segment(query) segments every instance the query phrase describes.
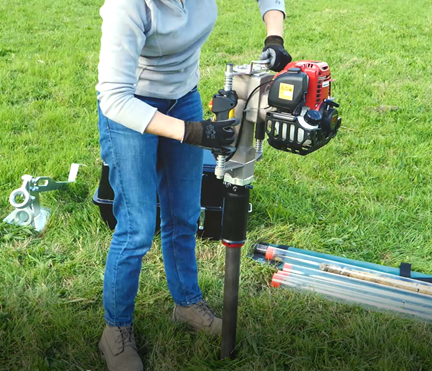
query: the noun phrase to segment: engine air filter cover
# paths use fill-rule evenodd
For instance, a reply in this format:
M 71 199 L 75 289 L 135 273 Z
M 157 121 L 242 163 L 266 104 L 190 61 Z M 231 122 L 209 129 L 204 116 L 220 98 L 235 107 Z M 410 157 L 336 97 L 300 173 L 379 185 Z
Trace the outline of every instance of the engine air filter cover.
M 304 102 L 308 87 L 308 76 L 306 73 L 302 72 L 300 68 L 291 68 L 285 73 L 279 75 L 274 79 L 269 92 L 268 102 L 270 106 L 274 107 L 288 113 L 295 113 L 296 108 L 302 106 Z

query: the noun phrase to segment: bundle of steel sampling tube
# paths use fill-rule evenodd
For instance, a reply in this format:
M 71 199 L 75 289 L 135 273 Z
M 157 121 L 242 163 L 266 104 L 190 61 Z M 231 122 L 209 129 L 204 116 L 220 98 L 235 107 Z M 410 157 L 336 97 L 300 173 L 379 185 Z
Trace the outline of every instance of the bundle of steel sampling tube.
M 335 257 L 333 261 L 330 255 L 316 254 L 322 256 L 314 256 L 304 250 L 290 248 L 286 250 L 268 246 L 266 250 L 265 259 L 277 263 L 283 269 L 274 274 L 271 283 L 273 287 L 280 287 L 303 291 L 311 291 L 319 294 L 331 300 L 362 306 L 372 309 L 397 312 L 409 316 L 414 316 L 428 321 L 432 321 L 432 284 L 425 282 L 385 272 L 387 267 L 380 268 L 375 265 L 371 265 L 374 269 L 356 265 L 356 261 Z

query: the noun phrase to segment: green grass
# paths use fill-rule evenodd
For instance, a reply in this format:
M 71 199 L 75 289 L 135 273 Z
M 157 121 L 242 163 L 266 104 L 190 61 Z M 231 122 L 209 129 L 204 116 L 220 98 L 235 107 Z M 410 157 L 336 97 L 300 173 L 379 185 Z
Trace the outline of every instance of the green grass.
M 267 146 L 264 160 L 257 165 L 255 186 L 251 196 L 255 212 L 250 216 L 249 243 L 244 250 L 239 313 L 238 356 L 235 362 L 219 362 L 219 341 L 202 334 L 196 334 L 168 320 L 173 306 L 165 282 L 159 241 L 156 237 L 152 251 L 145 257 L 135 316 L 138 345 L 148 370 L 414 370 L 432 370 L 431 325 L 321 300 L 317 297 L 269 288 L 272 268 L 257 264 L 246 257 L 253 242 L 259 239 L 394 266 L 406 260 L 418 271 L 432 273 L 432 170 L 432 91 L 431 78 L 432 1 L 319 0 L 311 2 L 287 2 L 288 15 L 285 25 L 286 46 L 295 59 L 325 60 L 330 64 L 335 81 L 333 94 L 340 103 L 343 126 L 338 137 L 322 150 L 304 158 L 275 151 Z M 13 211 L 8 202 L 9 193 L 20 186 L 22 174 L 44 175 L 65 181 L 71 162 L 86 164 L 80 171 L 78 181 L 66 190 L 41 195 L 43 204 L 53 210 L 49 224 L 42 233 L 0 223 L 0 370 L 106 370 L 95 346 L 104 326 L 101 300 L 104 265 L 111 235 L 90 200 L 97 185 L 100 167 L 95 91 L 101 23 L 98 12 L 103 0 L 28 0 L 2 0 L 0 8 L 0 218 Z M 223 65 L 228 61 L 240 64 L 258 57 L 266 33 L 255 3 L 249 0 L 219 0 L 219 20 L 202 53 L 200 90 L 205 104 L 223 84 Z M 219 313 L 222 307 L 224 251 L 217 242 L 199 241 L 197 250 L 203 293 Z

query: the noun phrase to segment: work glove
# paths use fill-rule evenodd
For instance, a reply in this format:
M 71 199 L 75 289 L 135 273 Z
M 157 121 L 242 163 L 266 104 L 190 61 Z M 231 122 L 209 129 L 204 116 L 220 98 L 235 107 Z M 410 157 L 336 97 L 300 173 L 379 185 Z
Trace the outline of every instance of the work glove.
M 185 125 L 184 136 L 182 142 L 210 149 L 215 149 L 230 153 L 230 147 L 234 142 L 236 138 L 234 127 L 239 124 L 239 120 L 233 117 L 232 119 L 215 121 L 209 120 L 198 121 L 198 122 L 185 121 Z
M 289 62 L 291 62 L 292 58 L 289 53 L 285 50 L 283 45 L 284 41 L 282 37 L 273 35 L 269 36 L 265 39 L 265 46 L 261 56 L 261 60 L 270 59 L 269 68 L 273 71 L 278 72 L 282 71 Z

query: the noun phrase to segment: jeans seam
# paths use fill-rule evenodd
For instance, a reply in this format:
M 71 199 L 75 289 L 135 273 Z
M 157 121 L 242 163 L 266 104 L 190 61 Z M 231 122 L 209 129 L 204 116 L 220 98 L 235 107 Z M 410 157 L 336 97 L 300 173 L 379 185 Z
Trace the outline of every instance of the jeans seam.
M 176 243 L 175 242 L 175 237 L 174 239 L 176 229 L 178 229 L 177 226 L 175 219 L 173 216 L 174 214 L 172 206 L 173 202 L 171 201 L 173 200 L 172 189 L 168 172 L 167 171 L 166 167 L 164 167 L 163 170 L 165 174 L 166 179 L 168 188 L 168 192 L 169 198 L 168 196 L 170 212 L 170 217 L 172 221 L 173 225 L 171 238 L 171 242 L 175 259 L 175 267 L 177 275 L 178 276 L 182 291 L 184 296 L 187 301 L 189 301 L 189 300 L 184 293 L 185 292 L 184 283 L 178 269 L 178 265 L 177 252 L 175 248 Z
M 117 165 L 116 157 L 114 153 L 114 147 L 112 141 L 111 132 L 108 125 L 108 118 L 107 120 L 108 136 L 109 138 L 111 150 L 113 164 L 116 166 L 118 174 L 120 189 L 121 187 L 121 193 L 125 203 L 126 207 L 126 212 L 128 223 L 127 232 L 127 239 L 123 246 L 123 247 L 119 254 L 118 254 L 116 262 L 114 266 L 114 277 L 112 287 L 113 287 L 114 309 L 115 316 L 114 321 L 116 324 L 117 320 L 116 295 L 116 290 L 115 290 L 118 271 L 118 265 L 121 257 L 124 252 L 126 247 L 129 243 L 131 231 L 129 209 L 130 209 L 127 200 L 124 196 L 124 191 L 122 182 L 121 169 Z

